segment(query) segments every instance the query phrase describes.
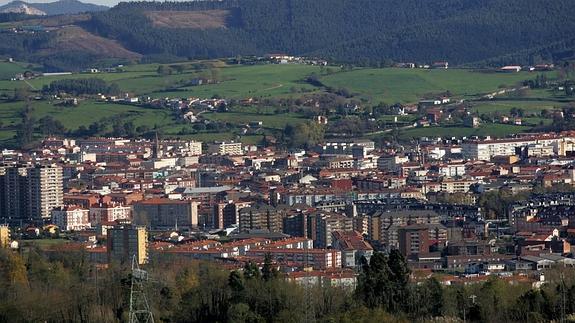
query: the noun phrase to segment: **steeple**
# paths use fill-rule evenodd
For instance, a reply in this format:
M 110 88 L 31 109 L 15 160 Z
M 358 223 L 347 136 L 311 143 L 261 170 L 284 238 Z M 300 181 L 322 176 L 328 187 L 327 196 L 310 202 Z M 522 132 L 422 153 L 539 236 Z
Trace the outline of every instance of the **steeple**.
M 158 137 L 158 134 L 156 130 L 155 134 L 155 138 L 153 147 L 152 151 L 153 155 L 152 157 L 155 159 L 158 159 L 162 157 L 161 154 L 161 149 Z

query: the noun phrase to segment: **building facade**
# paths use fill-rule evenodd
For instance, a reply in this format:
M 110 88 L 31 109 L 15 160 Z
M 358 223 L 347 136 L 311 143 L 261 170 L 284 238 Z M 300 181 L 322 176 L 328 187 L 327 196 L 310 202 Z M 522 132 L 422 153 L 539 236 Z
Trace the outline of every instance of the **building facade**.
M 107 242 L 108 262 L 110 263 L 114 262 L 122 264 L 129 264 L 134 256 L 139 264 L 145 264 L 148 260 L 148 234 L 145 227 L 135 226 L 117 226 L 107 230 Z
M 6 167 L 0 173 L 1 194 L 0 217 L 11 220 L 24 219 L 37 220 L 50 219 L 52 210 L 59 207 L 63 206 L 63 174 L 62 167 L 55 165 L 14 165 L 16 166 Z
M 51 219 L 52 223 L 58 226 L 61 231 L 79 231 L 84 230 L 91 227 L 89 219 L 89 210 L 76 206 L 66 206 L 62 207 L 56 208 L 51 211 Z

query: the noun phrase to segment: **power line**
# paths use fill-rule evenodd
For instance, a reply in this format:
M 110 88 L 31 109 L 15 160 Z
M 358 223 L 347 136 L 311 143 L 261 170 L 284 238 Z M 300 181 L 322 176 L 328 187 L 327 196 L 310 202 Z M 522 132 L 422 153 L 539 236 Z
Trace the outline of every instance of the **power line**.
M 144 285 L 148 280 L 148 275 L 147 271 L 140 269 L 136 256 L 134 254 L 132 261 L 130 300 L 129 321 L 131 323 L 140 323 L 138 322 L 154 323 L 153 313 L 150 309 L 144 289 Z

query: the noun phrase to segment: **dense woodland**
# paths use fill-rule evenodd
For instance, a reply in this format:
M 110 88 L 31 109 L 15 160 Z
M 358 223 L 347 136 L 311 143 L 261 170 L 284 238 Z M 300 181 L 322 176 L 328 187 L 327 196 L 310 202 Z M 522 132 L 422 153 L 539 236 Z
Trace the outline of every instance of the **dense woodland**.
M 200 57 L 229 56 L 239 54 L 258 54 L 277 50 L 297 54 L 311 54 L 341 61 L 379 65 L 391 60 L 427 62 L 446 59 L 453 63 L 475 63 L 484 61 L 513 60 L 525 63 L 562 58 L 570 53 L 573 44 L 569 36 L 575 25 L 575 21 L 569 18 L 575 14 L 575 6 L 572 2 L 529 0 L 525 2 L 514 2 L 502 0 L 478 1 L 469 0 L 427 1 L 408 0 L 362 1 L 336 0 L 303 1 L 283 0 L 278 1 L 251 0 L 241 1 L 174 3 L 123 3 L 109 11 L 96 14 L 88 26 L 99 33 L 122 40 L 130 49 L 144 53 L 168 53 L 184 57 Z M 202 30 L 181 30 L 154 28 L 142 12 L 149 10 L 207 10 L 219 8 L 233 9 L 226 29 Z M 521 58 L 516 54 L 522 50 Z
M 572 271 L 564 272 L 564 279 L 560 280 L 561 268 L 551 270 L 547 276 L 548 283 L 541 289 L 532 289 L 529 283 L 511 285 L 503 280 L 493 279 L 485 283 L 466 286 L 443 286 L 434 278 L 420 280 L 417 284 L 410 278 L 411 274 L 402 256 L 395 251 L 387 255 L 376 253 L 368 264 L 363 262 L 356 289 L 342 289 L 334 287 L 302 286 L 286 281 L 283 275 L 276 270 L 271 258 L 266 259 L 262 267 L 249 263 L 239 270 L 225 270 L 213 263 L 171 259 L 154 259 L 151 264 L 146 266 L 151 278 L 146 288 L 149 302 L 157 322 L 418 322 L 422 322 L 441 317 L 451 321 L 458 320 L 493 322 L 537 322 L 562 319 L 575 311 L 575 285 Z M 49 252 L 32 247 L 21 253 L 0 249 L 0 322 L 111 322 L 126 321 L 129 307 L 130 274 L 127 268 L 117 265 L 105 270 L 96 270 L 83 251 Z
M 513 1 L 503 0 L 476 1 L 472 0 L 364 0 L 360 1 L 340 0 L 280 0 L 276 1 L 256 0 L 227 0 L 221 1 L 177 2 L 146 2 L 122 3 L 108 11 L 93 13 L 91 20 L 76 23 L 97 35 L 117 40 L 129 49 L 144 55 L 144 60 L 152 61 L 161 59 L 231 57 L 280 51 L 292 54 L 318 56 L 333 61 L 376 66 L 402 61 L 425 63 L 447 59 L 451 64 L 464 65 L 535 64 L 541 62 L 565 60 L 574 57 L 575 39 L 572 33 L 575 28 L 575 3 L 567 0 L 544 1 L 540 0 Z M 99 58 L 80 52 L 70 54 L 60 53 L 51 57 L 37 55 L 37 51 L 50 46 L 55 36 L 49 33 L 29 34 L 0 33 L 0 52 L 18 57 L 41 62 L 53 69 L 87 65 Z M 157 28 L 146 15 L 146 11 L 178 11 L 228 9 L 229 13 L 224 27 L 207 29 L 173 28 Z M 17 15 L 3 15 L 0 20 L 23 19 Z
M 97 78 L 86 78 L 84 79 L 64 79 L 51 82 L 50 84 L 43 87 L 43 92 L 52 94 L 65 93 L 75 95 L 111 94 L 116 95 L 120 93 L 120 90 L 117 84 L 108 85 L 104 80 Z

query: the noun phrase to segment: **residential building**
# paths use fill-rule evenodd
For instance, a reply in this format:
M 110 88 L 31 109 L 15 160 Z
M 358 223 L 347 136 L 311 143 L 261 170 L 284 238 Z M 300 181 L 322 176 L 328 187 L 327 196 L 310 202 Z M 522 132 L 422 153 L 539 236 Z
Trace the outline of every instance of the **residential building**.
M 403 227 L 399 228 L 398 232 L 399 234 L 399 249 L 400 253 L 406 257 L 410 257 L 415 256 L 422 254 L 428 254 L 430 245 L 429 240 L 429 230 L 428 226 L 421 224 L 414 225 L 410 225 Z
M 243 153 L 242 148 L 242 144 L 238 142 L 232 142 L 217 142 L 213 144 L 210 144 L 208 148 L 208 152 L 212 154 L 227 155 L 242 155 Z
M 8 226 L 6 225 L 0 225 L 0 248 L 6 248 L 9 246 L 10 242 L 10 230 Z
M 117 220 L 132 220 L 132 207 L 113 203 L 111 204 L 101 204 L 89 208 L 89 215 L 90 223 L 94 226 L 103 222 L 113 222 Z
M 437 243 L 444 243 L 447 239 L 447 230 L 444 226 L 440 224 L 441 218 L 437 212 L 428 210 L 399 210 L 391 211 L 388 212 L 384 211 L 379 211 L 369 214 L 370 219 L 369 232 L 369 238 L 380 243 L 389 250 L 395 248 L 399 248 L 399 230 L 403 227 L 416 224 L 422 224 L 427 225 L 429 239 Z
M 58 226 L 61 231 L 79 231 L 84 230 L 91 227 L 89 219 L 89 210 L 82 208 L 78 206 L 66 206 L 60 207 L 51 210 L 51 219 L 52 223 Z
M 228 203 L 218 203 L 213 206 L 212 223 L 213 227 L 221 229 L 226 228 L 239 224 L 239 211 L 243 208 L 249 207 L 250 203 L 237 202 L 231 201 L 226 202 Z
M 282 232 L 284 211 L 269 205 L 257 205 L 254 206 L 243 208 L 239 211 L 239 227 L 240 231 L 259 230 L 267 230 L 273 232 Z
M 352 231 L 354 226 L 353 218 L 349 217 L 345 215 L 334 213 L 319 213 L 315 216 L 316 220 L 316 237 L 314 240 L 314 246 L 317 248 L 326 248 L 332 246 L 332 232 L 337 230 L 346 232 L 347 231 Z
M 340 268 L 342 267 L 341 253 L 339 250 L 329 249 L 293 249 L 271 248 L 263 247 L 261 248 L 251 249 L 247 251 L 246 256 L 263 260 L 265 256 L 269 254 L 274 261 L 294 264 L 301 267 L 311 267 L 315 269 Z
M 369 262 L 370 259 L 373 254 L 373 248 L 369 243 L 365 241 L 362 235 L 356 231 L 344 231 L 336 230 L 332 232 L 332 248 L 342 251 L 342 263 L 343 267 L 349 267 L 353 268 L 361 265 L 362 258 Z
M 169 229 L 181 227 L 194 228 L 198 227 L 198 207 L 199 203 L 191 200 L 172 200 L 165 198 L 154 198 L 137 202 L 133 206 L 133 223 L 139 225 L 145 225 L 155 229 Z
M 134 256 L 139 264 L 145 264 L 148 260 L 148 235 L 146 227 L 125 225 L 127 226 L 117 226 L 107 230 L 107 243 L 108 261 L 109 263 L 114 262 L 122 264 L 130 264 Z
M 19 165 L 5 168 L 4 167 L 3 175 L 0 173 L 2 188 L 2 210 L 0 210 L 1 216 L 8 219 L 31 219 L 35 220 L 48 219 L 51 217 L 51 211 L 56 208 L 63 206 L 63 174 L 62 167 L 57 165 Z

